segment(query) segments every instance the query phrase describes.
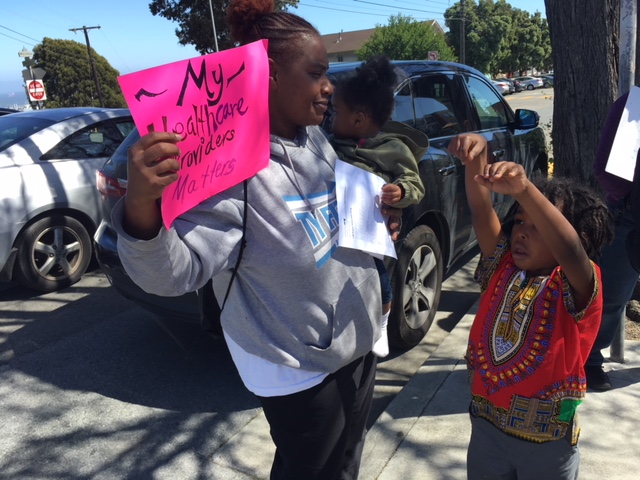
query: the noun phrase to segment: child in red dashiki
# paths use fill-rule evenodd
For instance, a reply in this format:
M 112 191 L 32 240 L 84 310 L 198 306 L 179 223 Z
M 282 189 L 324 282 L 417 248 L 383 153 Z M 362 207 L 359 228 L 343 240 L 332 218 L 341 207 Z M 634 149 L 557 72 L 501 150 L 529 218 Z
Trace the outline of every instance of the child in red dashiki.
M 482 289 L 480 308 L 471 329 L 467 356 L 472 390 L 471 413 L 472 433 L 468 450 L 467 469 L 469 479 L 518 478 L 577 479 L 579 465 L 577 407 L 583 399 L 587 388 L 584 365 L 597 335 L 602 313 L 601 277 L 598 266 L 590 260 L 598 255 L 601 247 L 612 239 L 611 220 L 605 205 L 593 191 L 564 179 L 530 181 L 521 165 L 510 162 L 487 163 L 487 141 L 478 134 L 463 134 L 452 140 L 448 150 L 466 164 L 465 181 L 473 224 L 481 251 L 481 260 L 475 275 Z M 519 203 L 509 238 L 492 206 L 491 191 L 512 196 Z

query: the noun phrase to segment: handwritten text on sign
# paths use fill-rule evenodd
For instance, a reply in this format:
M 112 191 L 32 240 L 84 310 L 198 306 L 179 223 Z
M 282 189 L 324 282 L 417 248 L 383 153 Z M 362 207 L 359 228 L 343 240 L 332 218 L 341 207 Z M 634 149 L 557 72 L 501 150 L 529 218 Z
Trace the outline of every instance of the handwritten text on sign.
M 163 223 L 169 228 L 175 218 L 204 200 L 254 175 L 269 163 L 268 65 L 266 41 L 258 41 L 248 45 L 196 58 L 173 63 L 119 77 L 119 82 L 141 136 L 151 131 L 169 131 L 182 135 L 179 180 L 165 189 L 162 200 Z

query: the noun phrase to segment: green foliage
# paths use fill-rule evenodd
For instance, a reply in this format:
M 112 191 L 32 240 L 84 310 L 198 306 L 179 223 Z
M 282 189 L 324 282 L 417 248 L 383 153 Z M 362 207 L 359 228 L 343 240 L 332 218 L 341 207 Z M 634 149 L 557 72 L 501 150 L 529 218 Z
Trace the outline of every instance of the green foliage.
M 149 5 L 150 10 L 153 15 L 158 15 L 178 24 L 175 32 L 181 45 L 193 45 L 199 53 L 206 54 L 215 52 L 215 42 L 213 38 L 213 30 L 211 20 L 212 16 L 210 3 L 213 10 L 217 40 L 219 51 L 234 47 L 226 20 L 226 10 L 230 2 L 229 0 L 184 0 L 153 0 Z M 284 1 L 276 0 L 276 11 L 286 10 L 288 6 L 297 6 L 300 0 L 288 0 Z
M 356 53 L 359 59 L 364 60 L 374 55 L 385 55 L 394 60 L 421 59 L 426 59 L 429 51 L 438 51 L 440 60 L 449 61 L 455 61 L 455 55 L 442 34 L 434 30 L 429 23 L 416 21 L 410 16 L 397 15 L 389 17 L 389 23 L 386 27 L 378 25 L 370 39 Z
M 494 75 L 511 73 L 517 71 L 528 70 L 533 67 L 542 70 L 552 69 L 551 48 L 548 23 L 539 12 L 533 14 L 514 8 L 505 0 L 477 0 L 465 0 L 464 16 L 460 1 L 445 11 L 445 23 L 449 30 L 446 38 L 460 59 L 462 24 L 464 17 L 465 46 L 465 63 L 480 70 Z
M 33 51 L 33 59 L 37 67 L 42 68 L 46 73 L 44 79 L 47 96 L 46 106 L 50 108 L 80 106 L 101 106 L 86 45 L 74 41 L 53 39 L 45 37 L 42 43 L 36 46 Z M 117 79 L 119 72 L 112 67 L 106 59 L 92 50 L 92 55 L 95 61 L 105 107 L 126 107 L 126 103 L 120 89 Z

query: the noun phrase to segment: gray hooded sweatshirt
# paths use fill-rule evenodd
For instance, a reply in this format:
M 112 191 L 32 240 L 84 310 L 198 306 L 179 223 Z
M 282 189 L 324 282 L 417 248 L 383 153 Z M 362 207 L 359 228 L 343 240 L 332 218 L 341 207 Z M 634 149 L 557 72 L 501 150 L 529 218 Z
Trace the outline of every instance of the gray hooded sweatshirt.
M 332 373 L 369 352 L 380 335 L 378 323 L 381 312 L 381 302 L 379 278 L 371 256 L 361 251 L 337 247 L 338 231 L 334 167 L 337 156 L 318 126 L 299 131 L 296 143 L 277 137 L 271 137 L 271 158 L 268 166 L 248 181 L 248 214 L 245 251 L 221 318 L 224 331 L 246 351 L 274 363 L 310 371 Z M 111 217 L 118 234 L 118 254 L 132 280 L 147 292 L 165 296 L 176 296 L 200 288 L 212 277 L 218 301 L 224 296 L 237 258 L 242 231 L 243 203 L 243 184 L 239 184 L 203 202 L 176 219 L 170 230 L 162 228 L 157 237 L 146 242 L 132 238 L 122 230 L 123 201 L 117 204 Z

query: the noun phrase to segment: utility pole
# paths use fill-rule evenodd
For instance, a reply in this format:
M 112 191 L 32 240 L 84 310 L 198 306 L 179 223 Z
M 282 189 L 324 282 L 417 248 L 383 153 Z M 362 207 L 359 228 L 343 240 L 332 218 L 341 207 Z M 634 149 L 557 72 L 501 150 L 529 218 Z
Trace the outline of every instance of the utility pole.
M 214 41 L 215 49 L 216 52 L 219 52 L 218 44 L 217 40 L 217 36 L 214 18 L 213 8 L 212 4 L 212 0 L 209 0 L 209 4 L 212 23 Z
M 84 26 L 80 28 L 73 28 L 69 30 L 75 33 L 79 30 L 83 30 L 85 36 L 87 48 L 95 84 L 96 85 L 96 89 L 100 103 L 100 106 L 104 108 L 105 104 L 100 83 L 94 58 L 92 52 L 91 48 L 88 34 L 88 30 L 93 29 L 98 29 L 102 27 L 98 26 L 89 27 Z
M 460 42 L 460 63 L 465 64 L 466 62 L 465 53 L 466 47 L 465 42 L 466 34 L 465 21 L 466 9 L 465 0 L 461 0 L 460 3 L 462 11 L 461 27 Z

